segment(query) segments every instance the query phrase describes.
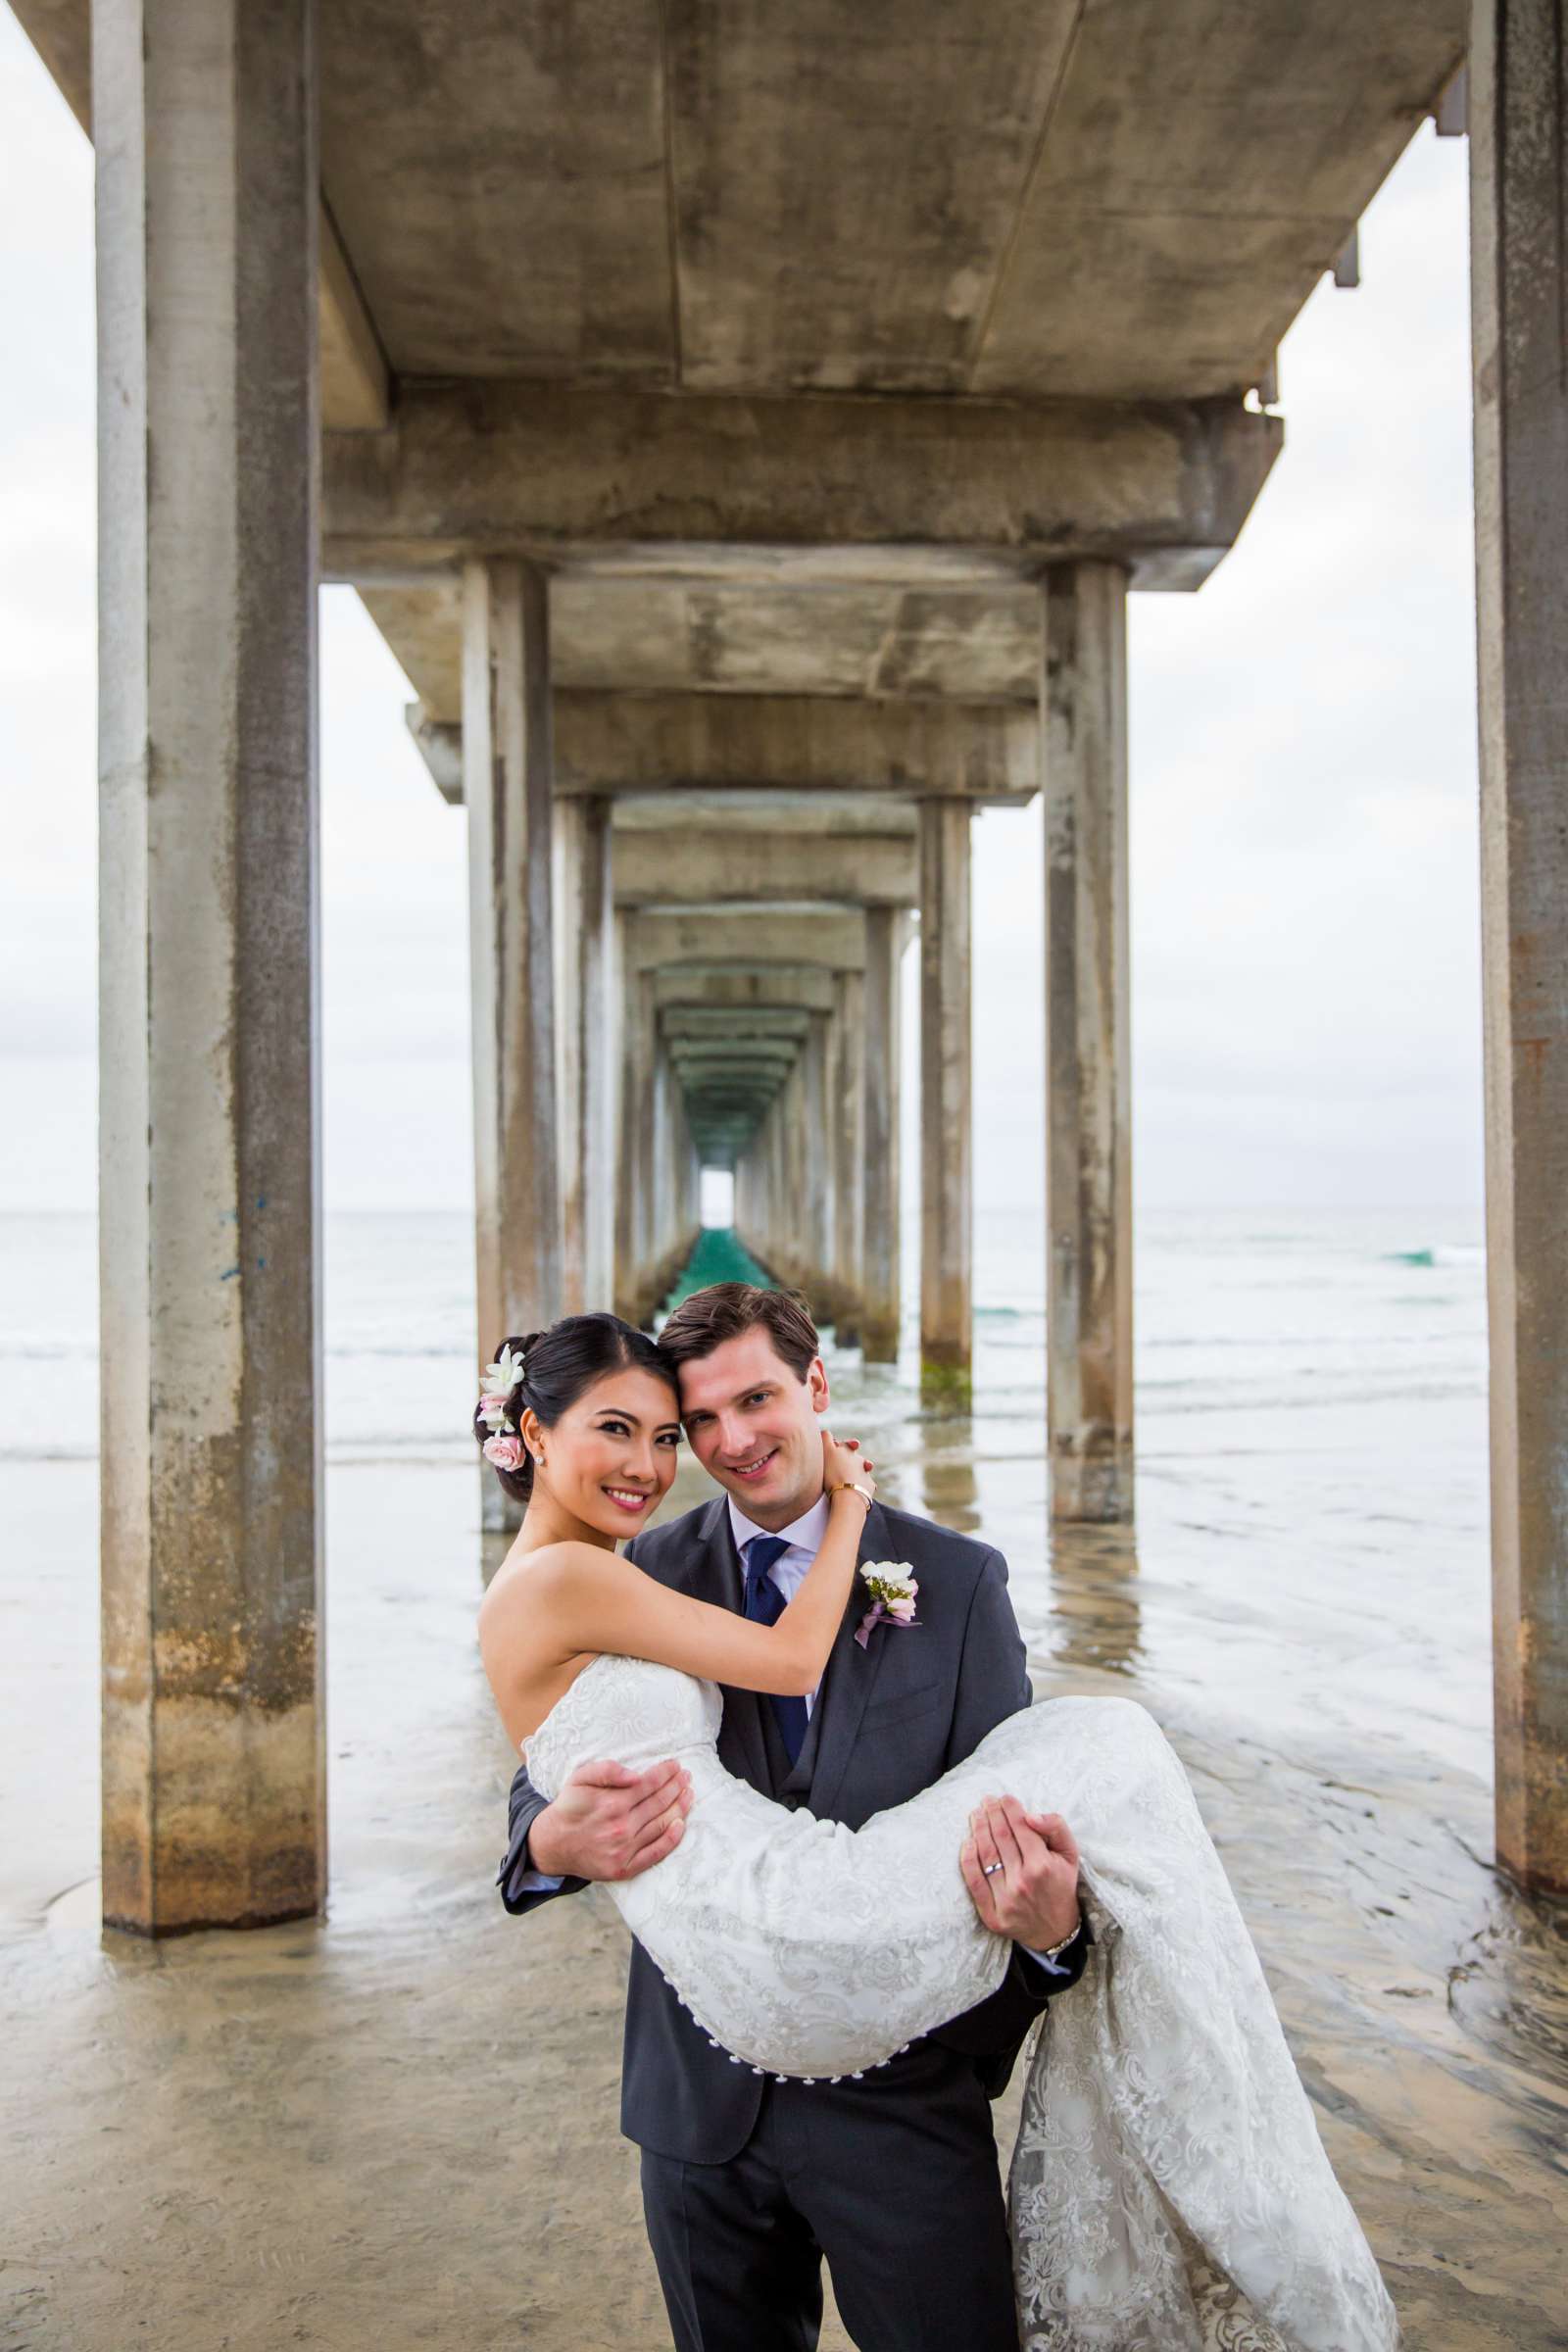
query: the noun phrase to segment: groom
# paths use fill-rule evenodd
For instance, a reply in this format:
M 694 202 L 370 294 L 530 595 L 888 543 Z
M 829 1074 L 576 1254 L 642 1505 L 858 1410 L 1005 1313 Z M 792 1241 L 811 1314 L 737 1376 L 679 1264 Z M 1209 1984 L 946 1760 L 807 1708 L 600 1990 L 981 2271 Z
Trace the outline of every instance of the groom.
M 845 2325 L 860 2352 L 1015 2352 L 1018 2338 L 1004 2210 L 990 2114 L 1034 2017 L 1081 1975 L 1086 1956 L 1073 1839 L 1057 1816 L 1031 1817 L 1009 1797 L 980 1810 L 957 1863 L 981 1920 L 1015 1945 L 1000 1990 L 861 2080 L 811 2083 L 761 2077 L 710 2045 L 640 1946 L 633 1943 L 624 2046 L 621 2129 L 641 2147 L 645 2217 L 678 2352 L 811 2352 L 819 2332 L 824 2254 Z M 918 1579 L 917 1626 L 883 1622 L 857 1642 L 867 1595 L 857 1587 L 818 1691 L 806 1703 L 726 1690 L 718 1754 L 729 1770 L 790 1806 L 856 1827 L 934 1782 L 1031 1696 L 1002 1556 L 982 1544 L 877 1502 L 868 1511 L 859 1559 L 903 1561 Z M 683 1420 L 693 1451 L 726 1494 L 634 1540 L 627 1555 L 664 1584 L 772 1623 L 805 1574 L 826 1530 L 819 1425 L 829 1390 L 810 1314 L 796 1296 L 727 1282 L 693 1295 L 666 1321 L 660 1343 L 678 1367 Z M 689 1796 L 673 1763 L 641 1776 L 611 1764 L 581 1766 L 548 1805 L 519 1769 L 511 1795 L 511 1841 L 500 1880 L 507 1910 L 519 1913 L 594 1879 L 630 1878 L 671 1850 Z

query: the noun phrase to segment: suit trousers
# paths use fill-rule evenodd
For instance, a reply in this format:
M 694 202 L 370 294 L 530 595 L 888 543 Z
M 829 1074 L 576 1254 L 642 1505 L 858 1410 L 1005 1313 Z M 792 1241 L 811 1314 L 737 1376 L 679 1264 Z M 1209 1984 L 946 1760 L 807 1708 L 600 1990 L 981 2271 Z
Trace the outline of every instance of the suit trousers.
M 915 2044 L 886 2086 L 871 2072 L 859 2082 L 769 2082 L 755 2130 L 738 2155 L 724 2164 L 701 2165 L 643 2149 L 642 2183 L 646 2219 L 677 2352 L 814 2352 L 822 2314 L 821 2263 L 825 2256 L 844 2326 L 859 2352 L 1017 2352 L 1018 2333 L 1004 2208 L 990 2105 L 970 2060 L 930 2040 Z

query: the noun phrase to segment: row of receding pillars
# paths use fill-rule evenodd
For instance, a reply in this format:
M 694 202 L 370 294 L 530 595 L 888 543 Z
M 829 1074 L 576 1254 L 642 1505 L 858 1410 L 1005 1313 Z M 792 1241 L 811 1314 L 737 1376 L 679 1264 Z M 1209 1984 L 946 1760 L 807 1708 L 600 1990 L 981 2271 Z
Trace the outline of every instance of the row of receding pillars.
M 819 1317 L 875 1361 L 897 1356 L 900 1333 L 900 969 L 912 907 L 919 925 L 921 1204 L 920 1362 L 926 1396 L 967 1401 L 972 1354 L 971 803 L 927 777 L 915 808 L 886 804 L 874 875 L 797 800 L 771 861 L 794 858 L 783 887 L 738 854 L 747 841 L 745 792 L 707 834 L 688 823 L 622 831 L 607 796 L 556 793 L 551 747 L 548 580 L 533 564 L 495 560 L 471 563 L 466 573 L 463 772 L 470 834 L 480 1333 L 483 1340 L 541 1327 L 563 1309 L 609 1302 L 645 1321 L 668 1290 L 695 1239 L 702 1165 L 734 1169 L 737 1232 L 772 1273 L 808 1291 Z M 1125 571 L 1108 563 L 1053 566 L 1042 589 L 1042 771 L 1046 815 L 1050 1441 L 1054 1509 L 1063 1518 L 1119 1519 L 1132 1505 L 1131 1254 L 1127 978 Z M 689 902 L 691 874 L 743 889 L 744 899 Z
M 316 566 L 314 381 L 318 204 L 307 0 L 215 1 L 172 59 L 122 0 L 95 10 L 95 142 L 98 157 L 101 749 L 101 1263 L 105 1917 L 152 1933 L 314 1911 L 326 1882 L 321 1589 Z M 1534 1883 L 1568 1888 L 1568 382 L 1561 366 L 1558 9 L 1544 0 L 1478 7 L 1471 64 L 1498 1839 L 1504 1861 Z M 1112 1503 L 1129 1419 L 1122 574 L 1087 563 L 1048 577 L 1044 688 L 1054 1427 L 1100 1432 Z M 465 757 L 473 828 L 481 1250 L 486 1328 L 516 1327 L 559 1290 L 567 1217 L 535 1141 L 558 1117 L 548 1034 L 526 1009 L 552 993 L 546 589 L 522 566 L 483 564 L 470 575 Z M 958 1197 L 967 1184 L 960 825 L 956 811 L 922 819 L 924 1168 Z M 740 1155 L 741 1194 L 775 1248 L 787 1216 L 781 1143 L 761 1130 Z M 678 1105 L 666 1086 L 664 1151 L 679 1160 Z M 1089 1459 L 1055 1464 L 1058 1480 L 1092 1480 Z

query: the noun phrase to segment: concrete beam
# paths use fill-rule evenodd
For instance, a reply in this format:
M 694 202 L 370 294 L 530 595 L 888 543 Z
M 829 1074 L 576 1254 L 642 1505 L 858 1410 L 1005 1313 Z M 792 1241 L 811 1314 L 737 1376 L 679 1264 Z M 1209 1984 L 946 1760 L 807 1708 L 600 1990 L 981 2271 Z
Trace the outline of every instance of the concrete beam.
M 558 578 L 551 583 L 553 675 L 557 688 L 657 695 L 691 693 L 888 700 L 915 699 L 1036 707 L 1039 671 L 1039 599 L 1034 583 L 973 589 L 853 586 L 802 594 L 787 587 L 706 583 L 674 579 Z M 456 580 L 434 572 L 413 586 L 365 590 L 363 600 L 417 695 L 435 719 L 461 719 L 461 617 Z
M 673 1039 L 665 1042 L 670 1066 L 698 1080 L 704 1077 L 754 1076 L 786 1071 L 798 1056 L 798 1041 L 783 1039 L 772 1041 L 756 1039 L 733 1041 Z
M 775 1097 L 770 1095 L 764 1099 L 730 1093 L 715 1087 L 688 1096 L 688 1105 L 692 1118 L 707 1132 L 717 1130 L 755 1132 Z
M 391 430 L 374 436 L 327 433 L 323 456 L 324 569 L 329 578 L 393 586 L 478 554 L 532 554 L 565 569 L 821 583 L 991 581 L 1029 575 L 1045 560 L 1110 554 L 1131 563 L 1139 587 L 1196 589 L 1235 540 L 1283 442 L 1282 421 L 1226 399 L 1198 403 L 1016 402 L 822 395 L 806 398 L 679 397 L 603 386 L 475 380 L 403 387 Z
M 1015 705 L 924 701 L 857 701 L 843 697 L 582 693 L 557 688 L 554 699 L 556 791 L 564 795 L 621 796 L 617 822 L 629 808 L 647 809 L 642 822 L 656 824 L 664 802 L 679 811 L 695 796 L 739 812 L 781 795 L 815 801 L 814 823 L 847 823 L 846 805 L 874 808 L 877 796 L 932 797 L 950 792 L 978 806 L 1024 807 L 1039 785 L 1036 712 Z M 416 702 L 405 707 L 406 723 L 444 799 L 456 806 L 462 795 L 461 726 Z
M 678 1005 L 660 1010 L 659 1023 L 662 1034 L 671 1041 L 679 1039 L 692 1042 L 724 1041 L 752 1038 L 773 1041 L 806 1036 L 808 1026 L 808 1010 L 797 1006 L 732 1008 Z
M 13 0 L 13 11 L 83 131 L 92 137 L 91 0 Z
M 1035 713 L 1018 706 L 929 701 L 867 701 L 806 695 L 592 693 L 558 689 L 556 697 L 557 789 L 565 792 L 661 794 L 733 788 L 830 793 L 956 794 L 986 806 L 1025 807 L 1039 788 Z
M 464 805 L 463 731 L 461 723 L 435 719 L 420 701 L 404 705 L 405 724 L 443 799 L 453 808 Z
M 615 904 L 630 907 L 665 906 L 677 896 L 730 903 L 765 903 L 804 899 L 864 905 L 913 906 L 919 899 L 918 859 L 915 841 L 892 836 L 855 836 L 818 839 L 793 831 L 775 834 L 733 833 L 683 835 L 676 854 L 661 836 L 616 829 L 613 849 Z
M 913 802 L 894 796 L 849 792 L 812 794 L 780 790 L 708 790 L 677 794 L 632 794 L 613 801 L 613 821 L 617 832 L 661 835 L 667 845 L 672 836 L 684 841 L 694 833 L 729 837 L 745 833 L 772 835 L 788 833 L 823 842 L 847 836 L 879 836 L 913 842 L 918 831 Z
M 707 1108 L 717 1106 L 761 1110 L 774 1099 L 793 1064 L 793 1059 L 771 1065 L 766 1071 L 752 1072 L 746 1064 L 715 1064 L 710 1070 L 700 1067 L 683 1072 L 683 1088 L 694 1102 Z
M 655 974 L 656 1002 L 661 1010 L 710 1007 L 720 1016 L 753 1008 L 769 1008 L 830 1011 L 835 1004 L 832 971 L 809 965 L 788 966 L 766 965 L 757 970 L 722 964 L 692 963 L 662 968 Z
M 722 964 L 757 973 L 771 965 L 782 970 L 804 965 L 840 969 L 864 969 L 866 918 L 860 908 L 807 901 L 770 906 L 765 913 L 738 908 L 722 900 L 628 910 L 623 942 L 628 972 L 652 971 L 659 967 Z
M 328 207 L 319 205 L 317 292 L 320 415 L 324 427 L 347 433 L 385 430 L 390 415 L 390 372 L 386 358 Z M 92 136 L 91 7 L 88 0 L 19 0 L 15 12 L 83 130 Z
M 391 369 L 328 206 L 320 205 L 318 276 L 318 283 L 321 412 L 324 425 L 335 432 L 378 433 L 386 429 L 391 416 Z

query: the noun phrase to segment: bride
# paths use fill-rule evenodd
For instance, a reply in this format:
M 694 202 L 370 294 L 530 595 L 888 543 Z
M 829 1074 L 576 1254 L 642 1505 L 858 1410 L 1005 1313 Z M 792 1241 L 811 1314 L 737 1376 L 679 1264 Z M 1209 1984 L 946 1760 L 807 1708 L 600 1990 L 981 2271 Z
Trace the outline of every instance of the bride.
M 538 1791 L 553 1799 L 577 1765 L 606 1758 L 636 1770 L 674 1757 L 690 1779 L 692 1806 L 656 1868 L 609 1886 L 624 1921 L 711 2042 L 738 2065 L 809 2082 L 863 2075 L 994 1992 L 1008 1966 L 1009 1944 L 982 1925 L 956 1862 L 974 1808 L 1004 1792 L 1072 1820 L 1095 1948 L 1081 1985 L 1048 2010 L 1030 2068 L 1008 2194 L 1020 2334 L 1028 2352 L 1390 2352 L 1398 2329 L 1368 2246 L 1326 2159 L 1258 1962 L 1178 1760 L 1144 1708 L 1120 1699 L 1057 1698 L 1008 1717 L 938 1782 L 857 1830 L 782 1806 L 725 1770 L 715 1752 L 724 1687 L 789 1696 L 815 1690 L 850 1602 L 859 1536 L 875 1486 L 855 1445 L 822 1436 L 829 1532 L 795 1596 L 770 1626 L 667 1588 L 616 1553 L 617 1539 L 637 1535 L 671 1483 L 680 1432 L 674 1375 L 643 1333 L 597 1315 L 572 1319 L 526 1344 L 529 1361 L 560 1357 L 577 1370 L 537 1386 L 514 1345 L 490 1367 L 474 1429 L 505 1486 L 528 1503 L 522 1527 L 480 1610 L 481 1654 L 503 1722 Z M 647 1472 L 625 1470 L 633 1435 Z

